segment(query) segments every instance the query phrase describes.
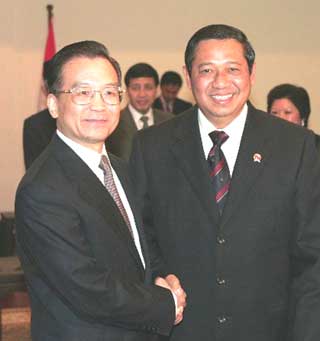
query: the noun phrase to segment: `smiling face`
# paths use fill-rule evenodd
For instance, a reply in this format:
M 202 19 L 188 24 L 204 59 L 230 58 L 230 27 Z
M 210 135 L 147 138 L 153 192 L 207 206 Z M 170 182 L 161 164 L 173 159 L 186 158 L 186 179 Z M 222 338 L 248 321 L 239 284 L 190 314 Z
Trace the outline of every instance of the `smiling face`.
M 282 99 L 278 99 L 274 100 L 270 109 L 271 114 L 279 117 L 290 122 L 300 125 L 302 125 L 302 121 L 299 110 L 297 108 L 289 99 L 285 98 L 280 98 Z
M 112 105 L 106 104 L 99 93 L 95 93 L 91 103 L 84 105 L 75 104 L 72 100 L 72 94 L 68 93 L 64 93 L 57 95 L 49 94 L 47 102 L 49 111 L 53 117 L 57 119 L 57 128 L 66 136 L 76 142 L 84 146 L 100 152 L 106 139 L 114 130 L 119 122 L 120 112 L 120 104 Z M 119 81 L 115 70 L 108 60 L 100 57 L 94 58 L 80 57 L 76 57 L 67 62 L 63 67 L 62 74 L 62 86 L 60 90 L 68 90 L 78 86 L 86 85 L 96 89 L 101 89 L 108 85 L 118 86 Z
M 244 56 L 244 51 L 242 45 L 237 41 L 233 39 L 227 39 L 221 40 L 211 39 L 202 41 L 197 46 L 192 66 L 191 75 L 184 69 L 185 74 L 188 85 L 191 89 L 199 107 L 206 117 L 218 128 L 223 128 L 226 126 L 239 115 L 249 97 L 255 74 L 255 64 L 250 75 L 247 62 Z
M 148 112 L 152 105 L 155 99 L 157 91 L 157 86 L 153 77 L 140 77 L 136 78 L 131 78 L 128 85 L 127 90 L 128 95 L 130 104 L 139 112 L 143 114 Z

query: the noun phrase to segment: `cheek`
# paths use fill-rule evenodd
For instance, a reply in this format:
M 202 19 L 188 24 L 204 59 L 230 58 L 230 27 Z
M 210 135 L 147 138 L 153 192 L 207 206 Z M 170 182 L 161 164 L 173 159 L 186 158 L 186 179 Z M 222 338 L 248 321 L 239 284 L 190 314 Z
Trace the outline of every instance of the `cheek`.
M 210 81 L 205 79 L 206 78 L 198 78 L 197 80 L 193 81 L 192 82 L 192 89 L 195 90 L 198 94 L 199 95 L 204 94 L 205 90 L 209 87 Z
M 247 80 L 247 78 L 245 79 L 241 78 L 238 78 L 234 79 L 233 83 L 240 89 L 244 91 L 249 91 L 249 90 L 251 87 L 251 82 L 249 78 Z
M 148 94 L 150 98 L 154 98 L 156 95 L 157 90 L 155 89 L 156 90 L 152 90 L 148 92 Z

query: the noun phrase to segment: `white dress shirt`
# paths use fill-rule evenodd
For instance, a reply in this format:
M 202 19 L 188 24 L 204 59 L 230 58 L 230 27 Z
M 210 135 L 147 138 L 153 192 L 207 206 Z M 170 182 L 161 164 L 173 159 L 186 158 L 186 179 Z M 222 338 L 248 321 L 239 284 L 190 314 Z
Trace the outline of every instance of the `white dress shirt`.
M 202 110 L 198 109 L 198 122 L 200 131 L 201 139 L 205 157 L 207 159 L 210 151 L 213 145 L 212 141 L 209 135 L 212 131 L 217 130 L 222 130 L 230 137 L 222 144 L 221 148 L 225 156 L 230 172 L 230 176 L 232 176 L 240 145 L 241 140 L 244 128 L 247 115 L 248 108 L 247 104 L 245 104 L 240 114 L 228 125 L 222 129 L 217 129 L 206 117 L 201 111 Z
M 148 126 L 154 125 L 154 117 L 152 108 L 149 109 L 147 113 L 143 115 L 138 111 L 130 104 L 129 103 L 128 107 L 132 115 L 134 121 L 138 130 L 139 130 L 143 128 L 143 122 L 141 121 L 141 117 L 144 116 L 148 118 Z
M 105 149 L 105 147 L 103 144 L 103 150 L 101 154 L 93 150 L 83 146 L 79 144 L 67 137 L 57 129 L 57 134 L 87 165 L 93 172 L 104 186 L 104 175 L 103 171 L 99 166 L 101 159 L 101 155 L 105 155 L 109 159 L 108 155 Z M 139 236 L 133 214 L 124 190 L 120 181 L 116 173 L 112 167 L 111 163 L 110 163 L 115 184 L 124 207 L 128 216 L 130 223 L 132 229 L 134 242 L 144 267 L 145 267 L 145 263 L 142 252 Z

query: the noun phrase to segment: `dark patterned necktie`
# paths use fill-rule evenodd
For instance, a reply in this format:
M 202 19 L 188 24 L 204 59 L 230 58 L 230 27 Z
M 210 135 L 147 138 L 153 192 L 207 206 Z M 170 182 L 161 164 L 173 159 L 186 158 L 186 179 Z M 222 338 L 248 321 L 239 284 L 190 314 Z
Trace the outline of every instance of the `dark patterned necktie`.
M 216 202 L 218 206 L 221 215 L 226 201 L 229 189 L 230 183 L 230 174 L 227 162 L 223 152 L 221 148 L 222 144 L 227 140 L 229 136 L 223 131 L 212 131 L 209 135 L 213 143 L 213 146 L 210 151 L 208 157 L 208 162 L 210 171 L 210 175 L 211 181 L 213 185 Z
M 148 116 L 144 115 L 142 115 L 140 119 L 143 123 L 142 129 L 145 129 L 149 127 L 148 120 Z
M 104 183 L 106 188 L 116 204 L 127 225 L 130 232 L 133 238 L 133 234 L 131 225 L 126 211 L 124 207 L 117 189 L 113 178 L 111 167 L 110 163 L 108 159 L 105 155 L 101 155 L 101 161 L 99 165 L 99 168 L 103 170 L 104 176 Z

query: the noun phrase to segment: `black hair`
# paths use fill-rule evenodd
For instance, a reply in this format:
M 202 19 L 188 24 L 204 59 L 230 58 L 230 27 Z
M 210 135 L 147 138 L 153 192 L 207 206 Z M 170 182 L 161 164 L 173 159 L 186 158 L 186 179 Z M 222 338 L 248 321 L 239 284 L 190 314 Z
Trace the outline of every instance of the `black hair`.
M 162 75 L 160 83 L 161 87 L 163 85 L 173 84 L 171 85 L 176 85 L 180 88 L 182 85 L 182 79 L 180 75 L 177 72 L 173 71 L 167 71 Z
M 157 71 L 150 65 L 146 63 L 137 63 L 129 68 L 125 75 L 124 81 L 125 80 L 126 87 L 128 87 L 131 79 L 135 78 L 146 77 L 150 77 L 154 79 L 156 87 L 159 83 L 159 77 Z
M 110 56 L 108 51 L 106 47 L 102 44 L 98 42 L 94 41 L 81 41 L 66 46 L 56 53 L 49 63 L 48 68 L 46 71 L 45 78 L 47 86 L 49 93 L 54 93 L 61 90 L 62 82 L 62 73 L 64 65 L 72 59 L 79 57 L 95 58 L 100 57 L 104 58 L 109 61 L 114 68 L 117 74 L 118 78 L 119 85 L 121 85 L 121 70 L 119 65 L 117 61 Z
M 189 75 L 191 74 L 192 66 L 193 61 L 195 57 L 195 52 L 198 45 L 201 41 L 214 39 L 218 40 L 233 39 L 238 41 L 243 47 L 244 52 L 244 56 L 246 60 L 248 65 L 249 70 L 250 74 L 255 60 L 255 52 L 253 48 L 247 38 L 245 34 L 240 30 L 234 27 L 226 25 L 220 24 L 216 25 L 209 25 L 202 28 L 197 31 L 191 38 L 188 43 L 186 47 L 185 54 L 185 64 L 187 68 Z
M 295 105 L 299 112 L 300 116 L 304 123 L 304 126 L 307 127 L 311 109 L 310 103 L 310 99 L 307 91 L 302 87 L 287 83 L 285 83 L 274 87 L 270 91 L 267 96 L 267 111 L 270 112 L 273 102 L 278 99 L 286 98 L 292 102 Z

